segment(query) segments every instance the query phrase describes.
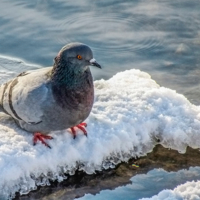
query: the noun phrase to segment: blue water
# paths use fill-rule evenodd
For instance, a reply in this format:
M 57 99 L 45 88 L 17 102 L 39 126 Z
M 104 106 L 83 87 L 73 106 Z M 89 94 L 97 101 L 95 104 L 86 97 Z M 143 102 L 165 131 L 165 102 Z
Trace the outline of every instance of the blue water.
M 61 47 L 67 43 L 74 41 L 78 41 L 88 44 L 93 49 L 95 57 L 103 67 L 103 71 L 93 69 L 94 79 L 107 78 L 112 76 L 117 72 L 133 68 L 137 68 L 148 72 L 160 85 L 174 89 L 183 94 L 195 104 L 199 104 L 200 89 L 199 91 L 200 79 L 199 80 L 200 57 L 200 4 L 199 0 L 178 0 L 172 1 L 168 0 L 152 1 L 145 0 L 139 1 L 125 0 L 104 0 L 98 1 L 86 0 L 80 1 L 58 0 L 37 0 L 33 1 L 21 0 L 16 1 L 8 0 L 1 0 L 0 5 L 0 54 L 20 58 L 28 62 L 34 63 L 44 66 L 52 65 L 53 59 Z
M 32 1 L 22 0 L 15 1 L 11 0 L 0 0 L 0 55 L 4 55 L 19 58 L 27 62 L 41 65 L 41 67 L 52 65 L 53 59 L 62 46 L 67 43 L 76 41 L 86 43 L 92 48 L 96 60 L 103 66 L 103 70 L 92 69 L 95 79 L 103 78 L 108 79 L 118 72 L 134 68 L 140 69 L 149 73 L 156 82 L 165 87 L 174 89 L 178 92 L 183 94 L 193 103 L 200 105 L 200 0 L 162 0 L 158 1 L 154 0 L 134 0 L 103 0 L 99 1 L 85 0 L 80 1 L 58 0 L 36 0 Z M 118 199 L 124 199 L 122 194 L 117 192 L 113 191 L 109 193 L 109 198 Z M 152 188 L 147 196 L 155 194 L 161 189 Z M 102 199 L 102 195 L 88 196 L 88 199 Z M 137 187 L 133 190 L 132 186 L 127 186 L 134 193 L 141 192 Z M 127 188 L 126 187 L 119 189 L 123 193 L 127 193 Z M 104 196 L 108 191 L 100 193 Z M 139 197 L 144 197 L 143 192 Z M 21 72 L 22 68 L 17 70 Z M 170 180 L 168 184 L 173 183 Z M 136 199 L 132 197 L 129 199 Z

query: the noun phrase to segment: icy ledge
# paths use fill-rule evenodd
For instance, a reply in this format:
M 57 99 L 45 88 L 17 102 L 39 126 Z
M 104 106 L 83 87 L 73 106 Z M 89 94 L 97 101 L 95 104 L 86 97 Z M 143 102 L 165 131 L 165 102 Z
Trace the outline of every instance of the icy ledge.
M 183 95 L 178 94 L 174 91 L 160 86 L 146 73 L 134 69 L 119 73 L 107 81 L 103 80 L 95 81 L 95 91 L 96 97 L 93 109 L 87 121 L 88 125 L 87 129 L 89 137 L 85 137 L 80 131 L 75 141 L 68 131 L 52 132 L 53 140 L 48 142 L 53 149 L 49 149 L 39 143 L 35 146 L 32 145 L 32 134 L 23 131 L 17 127 L 13 121 L 1 113 L 0 120 L 0 198 L 4 199 L 14 197 L 16 191 L 20 191 L 21 195 L 35 189 L 39 185 L 48 185 L 50 179 L 61 181 L 65 178 L 65 174 L 74 174 L 75 170 L 83 170 L 90 175 L 96 171 L 113 167 L 121 161 L 126 161 L 133 157 L 139 157 L 145 155 L 150 152 L 158 141 L 164 146 L 168 148 L 176 149 L 183 154 L 187 146 L 194 148 L 200 148 L 200 107 L 191 104 Z M 11 61 L 2 63 L 0 58 L 0 81 L 5 80 L 16 74 L 9 72 L 7 66 L 13 65 L 24 66 L 23 62 Z

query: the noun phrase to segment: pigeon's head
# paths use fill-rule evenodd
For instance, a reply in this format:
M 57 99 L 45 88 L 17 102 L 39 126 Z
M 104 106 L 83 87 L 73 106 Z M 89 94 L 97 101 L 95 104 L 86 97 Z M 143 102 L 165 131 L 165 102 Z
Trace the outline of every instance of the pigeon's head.
M 96 61 L 93 57 L 93 55 L 92 51 L 87 45 L 80 43 L 71 43 L 66 45 L 60 50 L 60 51 L 55 59 L 55 61 L 58 60 L 62 63 L 63 63 L 65 67 L 69 68 L 76 71 L 84 71 L 91 65 L 101 68 L 101 67 Z

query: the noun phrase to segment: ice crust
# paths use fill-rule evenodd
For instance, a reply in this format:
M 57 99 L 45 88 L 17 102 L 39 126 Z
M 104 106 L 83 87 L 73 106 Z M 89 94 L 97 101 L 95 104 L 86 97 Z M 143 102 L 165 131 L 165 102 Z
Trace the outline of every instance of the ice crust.
M 16 191 L 25 194 L 32 190 L 36 189 L 38 185 L 48 185 L 50 180 L 56 180 L 61 181 L 66 178 L 65 174 L 73 175 L 76 169 L 83 170 L 89 174 L 95 173 L 95 170 L 100 170 L 115 167 L 115 165 L 123 161 L 128 161 L 130 158 L 143 156 L 150 152 L 157 143 L 161 144 L 165 147 L 175 149 L 181 153 L 185 152 L 187 146 L 194 148 L 200 148 L 200 107 L 192 104 L 182 95 L 173 90 L 159 86 L 148 74 L 139 70 L 132 69 L 117 74 L 108 80 L 101 80 L 95 81 L 95 102 L 89 118 L 85 121 L 89 124 L 87 128 L 88 134 L 87 138 L 79 131 L 75 141 L 69 131 L 61 131 L 49 133 L 55 139 L 48 141 L 52 149 L 49 149 L 39 143 L 35 146 L 32 145 L 32 134 L 22 130 L 7 116 L 1 112 L 0 115 L 0 197 L 5 199 L 14 197 Z M 4 57 L 0 57 L 0 83 L 3 83 L 25 69 L 37 68 L 37 66 L 32 66 L 18 60 Z

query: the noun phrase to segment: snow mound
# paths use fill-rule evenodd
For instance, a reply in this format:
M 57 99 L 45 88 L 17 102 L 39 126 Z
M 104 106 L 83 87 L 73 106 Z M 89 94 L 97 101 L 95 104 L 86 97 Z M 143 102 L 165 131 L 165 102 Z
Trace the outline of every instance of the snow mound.
M 147 74 L 138 70 L 133 69 L 119 73 L 110 79 L 95 81 L 95 102 L 89 118 L 85 121 L 89 124 L 87 128 L 88 134 L 87 138 L 79 131 L 75 141 L 68 130 L 49 133 L 55 139 L 48 141 L 52 149 L 49 149 L 39 143 L 35 146 L 32 145 L 32 134 L 22 130 L 7 116 L 1 112 L 0 117 L 0 193 L 2 198 L 10 198 L 14 197 L 16 191 L 25 194 L 34 189 L 39 185 L 48 185 L 50 180 L 56 180 L 61 181 L 66 178 L 65 174 L 74 174 L 76 170 L 82 170 L 89 174 L 91 174 L 98 170 L 110 168 L 123 161 L 127 161 L 133 157 L 139 157 L 145 155 L 152 150 L 155 145 L 159 143 L 166 147 L 176 149 L 184 154 L 187 146 L 194 148 L 200 148 L 200 107 L 191 104 L 183 95 L 178 94 L 174 91 L 160 86 Z M 32 67 L 31 66 L 17 60 L 0 57 L 0 80 L 3 82 L 12 77 L 26 65 L 28 70 Z M 14 70 L 18 66 L 18 70 L 11 71 L 13 65 Z

